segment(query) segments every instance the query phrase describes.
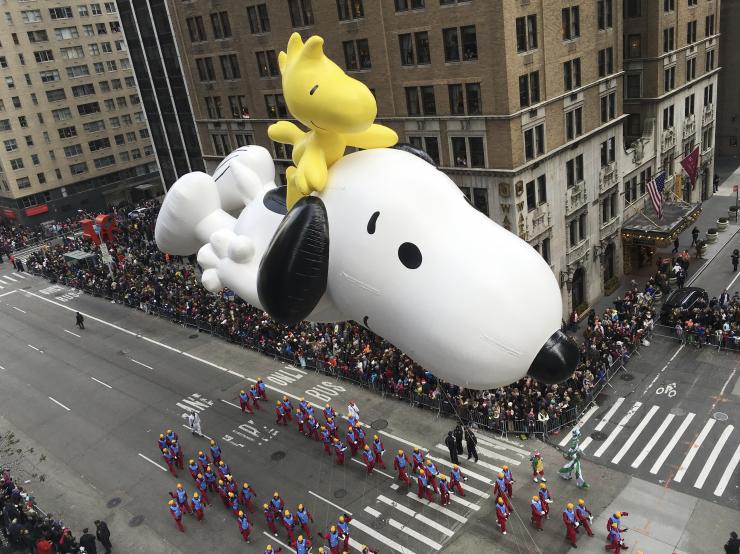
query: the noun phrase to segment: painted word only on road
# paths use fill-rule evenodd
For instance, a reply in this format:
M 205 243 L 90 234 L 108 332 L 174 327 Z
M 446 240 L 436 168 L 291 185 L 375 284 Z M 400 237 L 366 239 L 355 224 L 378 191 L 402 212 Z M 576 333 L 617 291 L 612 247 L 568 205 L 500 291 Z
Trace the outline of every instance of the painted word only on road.
M 286 365 L 283 369 L 274 372 L 267 376 L 265 379 L 270 382 L 280 386 L 286 386 L 300 379 L 308 373 L 301 369 Z

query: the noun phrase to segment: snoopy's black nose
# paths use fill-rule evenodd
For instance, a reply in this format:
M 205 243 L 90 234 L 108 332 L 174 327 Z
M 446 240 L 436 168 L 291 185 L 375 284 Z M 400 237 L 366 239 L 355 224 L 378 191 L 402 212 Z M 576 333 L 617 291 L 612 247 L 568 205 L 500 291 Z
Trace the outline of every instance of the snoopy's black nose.
M 569 338 L 562 331 L 558 330 L 548 339 L 535 358 L 528 371 L 528 375 L 543 383 L 554 384 L 565 381 L 575 370 L 580 357 L 578 345 Z

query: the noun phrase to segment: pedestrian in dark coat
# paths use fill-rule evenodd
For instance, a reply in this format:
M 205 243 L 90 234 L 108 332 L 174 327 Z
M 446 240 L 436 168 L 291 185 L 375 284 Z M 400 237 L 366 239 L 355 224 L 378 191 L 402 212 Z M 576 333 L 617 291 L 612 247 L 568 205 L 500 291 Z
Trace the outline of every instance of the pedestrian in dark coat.
M 459 463 L 457 450 L 456 443 L 455 439 L 453 435 L 453 431 L 449 431 L 447 436 L 445 440 L 445 444 L 448 448 L 450 455 L 450 459 L 453 464 L 457 464 Z
M 478 461 L 478 456 L 476 447 L 477 445 L 477 439 L 474 434 L 472 430 L 469 426 L 465 426 L 464 432 L 467 450 L 467 459 L 470 460 L 472 456 L 477 464 Z
M 456 442 L 458 456 L 459 455 L 463 454 L 463 437 L 464 435 L 463 430 L 460 424 L 457 424 L 454 430 L 454 435 Z
M 79 542 L 80 546 L 84 547 L 88 554 L 97 554 L 96 540 L 94 535 L 90 534 L 88 528 L 83 528 L 83 535 L 80 537 Z
M 112 545 L 110 539 L 110 532 L 108 527 L 105 521 L 96 520 L 94 523 L 96 527 L 96 535 L 98 540 L 102 543 L 105 548 L 105 554 L 111 554 Z
M 740 260 L 740 250 L 736 249 L 735 248 L 731 255 L 731 261 L 733 268 L 733 272 L 737 272 L 738 268 L 738 264 Z
M 697 227 L 694 227 L 694 228 L 691 233 L 692 235 L 692 241 L 691 246 L 694 246 L 698 240 L 700 232 Z
M 78 312 L 76 312 L 76 324 L 79 329 L 84 329 L 84 317 Z

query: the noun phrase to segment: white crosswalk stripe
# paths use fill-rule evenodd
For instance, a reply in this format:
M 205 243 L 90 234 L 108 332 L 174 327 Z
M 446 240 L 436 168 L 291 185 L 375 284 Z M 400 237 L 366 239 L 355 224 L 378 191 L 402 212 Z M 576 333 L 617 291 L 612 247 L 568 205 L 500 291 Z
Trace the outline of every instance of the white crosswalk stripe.
M 381 543 L 402 554 L 415 554 L 413 551 L 386 537 L 360 521 L 356 518 L 353 518 L 350 522 L 350 524 Z
M 615 457 L 610 461 L 613 463 L 619 463 L 624 456 L 629 450 L 652 418 L 654 414 L 658 411 L 659 407 L 654 405 L 643 419 Z
M 22 279 L 26 279 L 27 278 L 23 273 L 19 272 L 18 272 L 14 274 L 14 275 Z
M 632 408 L 623 417 L 609 436 L 594 454 L 595 457 L 600 457 L 619 435 L 633 415 L 638 411 L 642 404 L 641 402 L 635 402 Z
M 418 495 L 412 492 L 407 492 L 407 497 L 433 510 L 441 513 L 452 519 L 453 519 L 461 523 L 467 522 L 468 518 L 461 515 L 447 508 L 441 506 L 435 503 L 430 504 L 424 499 L 419 498 Z M 399 489 L 399 485 L 395 484 L 390 487 L 395 490 Z
M 650 470 L 650 474 L 656 474 L 665 461 L 677 444 L 695 416 L 695 413 L 689 413 L 686 417 L 661 454 L 653 465 Z
M 740 445 L 739 443 L 734 453 L 726 467 L 713 493 L 716 496 L 722 496 L 735 470 L 740 462 Z
M 706 437 L 716 422 L 716 419 L 709 419 L 700 433 L 692 444 L 690 448 L 673 479 L 674 482 L 681 482 L 684 476 L 688 470 L 693 460 Z
M 470 477 L 487 484 L 491 486 L 492 482 L 491 479 L 488 478 L 475 472 L 473 472 L 466 468 L 461 468 L 463 474 Z M 429 458 L 436 462 L 440 464 L 451 468 L 453 465 L 452 463 L 444 459 L 430 455 Z M 498 467 L 495 472 L 497 473 L 501 471 Z
M 598 409 L 598 406 L 594 404 L 591 408 L 585 412 L 583 416 L 578 422 L 578 427 L 583 427 Z M 564 447 L 568 444 L 571 439 L 571 435 L 566 432 L 564 437 L 559 444 L 560 447 Z
M 502 439 L 501 440 L 485 436 L 478 434 L 477 436 L 479 444 L 484 444 L 492 448 L 502 450 L 508 450 L 527 457 L 530 455 L 530 451 L 519 447 L 509 442 Z
M 594 431 L 600 431 L 604 428 L 611 418 L 625 400 L 622 396 L 616 400 L 614 404 L 605 415 L 599 423 L 594 429 Z M 592 441 L 592 437 L 587 437 L 580 445 L 582 451 L 586 452 L 585 451 L 588 446 Z
M 704 484 L 716 461 L 721 451 L 732 433 L 734 428 L 732 425 L 728 425 L 724 430 L 720 438 L 716 443 L 707 460 L 701 472 L 694 485 L 695 488 L 703 488 Z
M 632 468 L 638 468 L 644 460 L 650 453 L 656 444 L 670 424 L 675 416 L 672 414 L 668 414 L 658 430 L 653 435 L 648 443 L 631 465 Z
M 383 495 L 379 495 L 378 500 L 383 503 L 396 509 L 412 518 L 416 519 L 422 522 L 445 535 L 449 537 L 453 536 L 454 532 L 449 530 L 448 528 L 413 510 L 403 505 L 398 503 Z
M 3 278 L 11 281 L 12 282 L 17 282 L 17 279 L 14 278 L 9 275 L 4 275 Z

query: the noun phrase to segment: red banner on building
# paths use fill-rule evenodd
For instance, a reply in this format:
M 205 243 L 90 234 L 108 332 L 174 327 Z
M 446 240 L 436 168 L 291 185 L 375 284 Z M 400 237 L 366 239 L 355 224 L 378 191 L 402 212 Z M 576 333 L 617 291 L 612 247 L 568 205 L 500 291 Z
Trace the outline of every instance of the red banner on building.
M 48 204 L 44 204 L 40 205 L 28 208 L 25 211 L 26 216 L 33 216 L 49 212 Z
M 688 175 L 691 183 L 692 191 L 695 187 L 696 181 L 698 175 L 699 153 L 699 148 L 697 145 L 694 150 L 685 158 L 681 161 L 681 165 Z

